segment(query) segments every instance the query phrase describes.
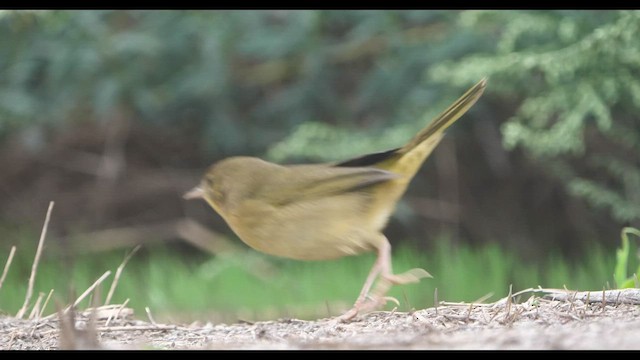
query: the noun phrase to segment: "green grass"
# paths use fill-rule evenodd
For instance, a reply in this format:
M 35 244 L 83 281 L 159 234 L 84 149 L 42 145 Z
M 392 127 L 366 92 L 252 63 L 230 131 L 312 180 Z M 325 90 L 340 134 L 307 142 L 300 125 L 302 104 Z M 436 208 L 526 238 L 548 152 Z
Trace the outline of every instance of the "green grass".
M 112 303 L 122 303 L 127 297 L 139 318 L 146 317 L 144 309 L 147 305 L 157 320 L 173 321 L 202 320 L 225 321 L 265 319 L 287 316 L 302 318 L 316 318 L 339 313 L 354 301 L 375 258 L 372 254 L 321 262 L 304 262 L 280 259 L 263 255 L 251 250 L 231 256 L 210 257 L 204 254 L 188 257 L 183 253 L 164 247 L 154 247 L 137 253 L 124 270 Z M 423 267 L 433 275 L 434 279 L 423 279 L 420 283 L 394 287 L 389 295 L 396 297 L 401 303 L 399 310 L 429 307 L 434 305 L 434 290 L 438 288 L 438 300 L 455 301 L 473 301 L 490 293 L 494 295 L 486 301 L 493 301 L 507 295 L 511 284 L 514 291 L 536 286 L 588 290 L 598 290 L 611 284 L 616 255 L 595 246 L 583 262 L 572 265 L 560 257 L 552 255 L 542 263 L 527 262 L 493 244 L 476 248 L 451 246 L 446 237 L 442 237 L 431 252 L 402 248 L 394 249 L 393 263 L 395 272 L 402 272 L 414 267 Z M 125 255 L 125 251 L 81 256 L 74 260 L 73 271 L 68 271 L 68 261 L 46 250 L 37 273 L 33 302 L 39 292 L 47 292 L 53 288 L 62 302 L 67 303 L 69 284 L 73 284 L 78 295 L 108 269 L 113 273 L 102 286 L 101 297 L 105 297 L 116 269 Z M 0 310 L 14 315 L 23 303 L 35 246 L 31 249 L 19 248 L 0 295 Z M 54 312 L 54 306 L 51 301 L 45 313 Z M 6 255 L 1 255 L 0 268 L 4 266 Z M 88 299 L 80 306 L 87 307 Z
M 638 264 L 640 257 L 640 255 L 637 251 L 637 245 L 629 241 L 629 235 L 634 235 L 637 241 L 640 237 L 640 230 L 630 227 L 622 228 L 621 235 L 621 247 L 616 250 L 616 266 L 614 274 L 614 279 L 617 286 L 621 288 L 627 288 L 638 287 L 638 276 L 640 273 L 640 264 Z M 630 267 L 633 268 L 637 266 L 637 270 L 630 275 L 628 273 Z M 630 256 L 630 254 L 635 254 L 636 254 L 635 258 Z

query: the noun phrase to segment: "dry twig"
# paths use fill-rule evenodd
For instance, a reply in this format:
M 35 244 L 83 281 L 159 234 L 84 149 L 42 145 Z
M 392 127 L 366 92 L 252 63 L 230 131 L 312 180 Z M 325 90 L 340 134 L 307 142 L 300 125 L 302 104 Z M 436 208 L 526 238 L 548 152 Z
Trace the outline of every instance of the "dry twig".
M 6 277 L 13 258 L 16 250 L 16 246 L 12 246 L 7 260 L 1 277 L 0 278 L 0 290 Z
M 48 208 L 40 239 L 37 248 L 29 280 L 28 287 L 24 303 L 16 315 L 17 318 L 23 318 L 26 312 L 33 293 L 33 289 L 35 282 L 35 277 L 37 272 L 37 268 L 42 252 L 44 240 L 46 236 L 48 226 L 54 202 L 51 201 Z
M 105 273 L 80 295 L 73 305 L 74 307 L 76 306 L 87 296 L 100 284 L 111 274 L 111 271 L 106 271 Z
M 181 327 L 174 325 L 151 325 L 147 326 L 143 325 L 141 326 L 119 326 L 101 327 L 97 327 L 96 330 L 100 332 L 123 331 L 134 331 L 138 330 L 142 331 L 151 330 L 159 331 L 164 330 L 172 330 L 181 329 Z
M 157 325 L 157 324 L 151 314 L 149 307 L 145 307 L 145 310 L 150 321 L 153 325 Z
M 535 291 L 545 293 L 545 297 L 555 300 L 566 301 L 572 298 L 587 303 L 600 303 L 604 305 L 608 303 L 613 304 L 640 304 L 640 289 L 634 288 L 630 288 L 626 289 L 620 289 L 597 291 L 567 291 L 560 289 L 539 289 Z
M 107 271 L 97 280 L 88 288 L 77 299 L 73 304 L 74 305 L 67 306 L 63 311 L 62 309 L 62 314 L 64 314 L 69 311 L 70 308 L 75 307 L 101 283 L 111 274 L 111 271 Z M 54 313 L 42 319 L 48 319 L 56 316 L 58 315 Z
M 32 320 L 40 311 L 40 305 L 45 294 L 42 292 L 40 292 L 36 301 L 28 317 L 29 320 Z
M 111 314 L 107 319 L 105 323 L 105 326 L 109 326 L 110 323 L 112 319 L 116 321 L 121 312 L 124 307 L 128 304 L 129 300 L 129 298 L 127 298 L 119 307 L 115 315 Z
M 434 290 L 434 299 L 435 315 L 438 316 L 438 291 L 437 286 Z
M 141 245 L 137 245 L 129 254 L 127 254 L 122 262 L 118 267 L 114 276 L 114 279 L 109 290 L 107 297 L 105 301 L 104 305 L 108 305 L 110 302 L 122 272 L 124 268 L 133 255 L 141 248 Z
M 54 291 L 54 289 L 51 289 L 40 311 L 37 318 L 39 319 L 43 317 L 42 316 Z

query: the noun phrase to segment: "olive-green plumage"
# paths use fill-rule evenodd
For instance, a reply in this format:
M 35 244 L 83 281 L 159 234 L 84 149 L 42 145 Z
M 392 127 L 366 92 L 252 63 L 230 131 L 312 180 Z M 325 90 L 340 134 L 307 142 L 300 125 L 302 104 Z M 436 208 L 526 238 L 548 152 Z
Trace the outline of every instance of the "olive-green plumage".
M 354 308 L 363 303 L 374 278 L 380 273 L 394 283 L 403 283 L 403 279 L 391 273 L 388 241 L 382 232 L 399 199 L 422 164 L 441 140 L 444 130 L 464 114 L 479 99 L 487 84 L 484 79 L 471 88 L 446 110 L 431 122 L 403 147 L 363 156 L 342 162 L 301 165 L 279 165 L 251 157 L 231 157 L 212 165 L 205 174 L 200 185 L 184 196 L 188 198 L 202 197 L 220 214 L 241 240 L 255 249 L 271 255 L 303 260 L 324 260 L 374 250 L 378 251 L 379 257 Z M 414 272 L 413 277 L 405 282 L 416 281 Z

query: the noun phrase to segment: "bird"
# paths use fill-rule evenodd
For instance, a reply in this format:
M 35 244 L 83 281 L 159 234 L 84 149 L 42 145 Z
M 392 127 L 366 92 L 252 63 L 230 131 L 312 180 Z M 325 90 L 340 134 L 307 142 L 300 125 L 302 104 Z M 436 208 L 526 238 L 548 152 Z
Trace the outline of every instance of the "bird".
M 223 159 L 211 165 L 203 175 L 199 184 L 184 194 L 183 199 L 203 199 L 218 213 L 241 240 L 255 250 L 279 257 L 301 260 L 328 260 L 373 251 L 377 252 L 377 257 L 352 308 L 337 318 L 342 321 L 349 321 L 359 314 L 372 311 L 395 299 L 385 296 L 391 286 L 418 282 L 423 278 L 431 276 L 425 269 L 415 268 L 400 274 L 393 274 L 391 256 L 391 245 L 383 231 L 399 200 L 405 192 L 411 180 L 441 140 L 446 129 L 463 115 L 480 98 L 486 87 L 487 79 L 483 78 L 429 123 L 402 147 L 368 154 L 344 161 L 306 164 L 278 164 L 255 157 L 234 156 Z

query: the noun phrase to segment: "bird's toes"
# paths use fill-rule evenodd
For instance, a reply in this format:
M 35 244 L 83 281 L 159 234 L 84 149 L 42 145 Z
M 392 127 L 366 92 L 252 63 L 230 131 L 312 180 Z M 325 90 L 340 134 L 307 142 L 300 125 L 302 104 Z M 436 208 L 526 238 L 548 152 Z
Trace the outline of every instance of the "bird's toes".
M 358 315 L 360 306 L 357 306 L 357 305 L 352 308 L 343 314 L 335 318 L 336 321 L 342 323 L 350 322 L 351 321 Z
M 386 305 L 387 302 L 392 302 L 396 304 L 396 306 L 400 306 L 400 302 L 395 297 L 389 296 L 385 296 L 381 298 L 380 301 L 383 305 Z
M 384 279 L 394 284 L 402 284 L 415 283 L 419 282 L 423 278 L 432 278 L 432 275 L 425 270 L 420 268 L 415 268 L 405 272 L 401 274 L 397 274 L 385 275 Z

